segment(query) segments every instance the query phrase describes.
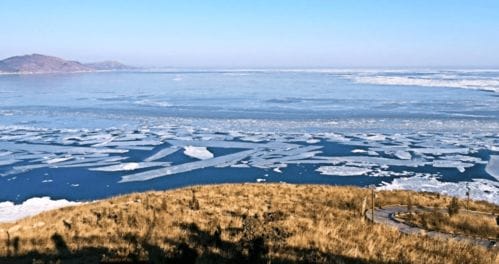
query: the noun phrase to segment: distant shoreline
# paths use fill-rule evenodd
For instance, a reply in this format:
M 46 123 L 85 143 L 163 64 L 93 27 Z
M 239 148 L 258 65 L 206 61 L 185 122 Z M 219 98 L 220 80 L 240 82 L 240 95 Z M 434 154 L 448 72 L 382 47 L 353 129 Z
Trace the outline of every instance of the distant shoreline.
M 97 73 L 116 72 L 139 72 L 141 71 L 133 70 L 96 70 L 94 71 L 83 71 L 65 72 L 61 71 L 47 72 L 0 72 L 0 76 L 3 75 L 41 75 L 60 74 L 71 74 L 90 73 Z
M 131 70 L 136 69 L 136 67 L 126 65 L 116 61 L 105 61 L 89 63 L 83 63 L 71 60 L 66 60 L 61 58 L 39 54 L 32 54 L 28 55 L 15 56 L 0 60 L 0 74 L 4 75 L 6 74 L 30 74 L 63 73 L 93 72 L 98 71 Z

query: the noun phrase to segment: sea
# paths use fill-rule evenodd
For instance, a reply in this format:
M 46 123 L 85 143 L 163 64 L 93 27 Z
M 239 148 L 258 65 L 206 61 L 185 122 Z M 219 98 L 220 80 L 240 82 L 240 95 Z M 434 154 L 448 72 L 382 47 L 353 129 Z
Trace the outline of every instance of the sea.
M 38 74 L 0 75 L 0 210 L 41 198 L 50 201 L 86 202 L 123 194 L 153 190 L 165 190 L 187 186 L 226 183 L 274 183 L 352 185 L 388 190 L 401 189 L 434 192 L 461 197 L 469 193 L 472 198 L 499 204 L 499 70 L 348 70 L 344 69 L 196 70 L 159 69 L 148 70 L 64 74 Z

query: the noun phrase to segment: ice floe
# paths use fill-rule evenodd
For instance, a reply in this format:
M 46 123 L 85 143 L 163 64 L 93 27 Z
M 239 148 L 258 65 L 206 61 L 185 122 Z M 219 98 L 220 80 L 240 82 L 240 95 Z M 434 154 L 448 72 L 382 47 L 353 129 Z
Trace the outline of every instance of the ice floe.
M 103 153 L 107 153 L 109 154 L 113 153 L 117 154 L 129 152 L 125 149 L 104 148 L 84 147 L 63 146 L 53 145 L 34 144 L 20 143 L 6 142 L 2 142 L 1 147 L 9 148 L 11 150 L 19 151 L 42 152 L 56 153 L 77 154 Z
M 306 142 L 308 144 L 316 144 L 320 142 L 320 140 L 318 139 L 310 138 L 312 139 L 307 139 Z
M 248 150 L 232 154 L 216 157 L 209 159 L 191 162 L 172 166 L 159 169 L 155 169 L 144 172 L 133 174 L 123 176 L 121 182 L 143 181 L 166 176 L 174 174 L 181 173 L 203 168 L 223 165 L 226 164 L 231 164 L 238 161 L 244 159 L 256 151 L 252 150 Z
M 161 167 L 168 166 L 171 164 L 168 162 L 139 162 L 141 163 L 135 162 L 127 162 L 129 163 L 124 163 L 120 164 L 107 166 L 103 167 L 90 168 L 89 170 L 94 171 L 104 171 L 108 172 L 125 171 L 131 171 L 135 170 L 140 169 L 155 167 Z
M 483 179 L 475 179 L 470 182 L 444 182 L 433 176 L 416 176 L 412 177 L 395 178 L 391 183 L 384 182 L 382 186 L 378 187 L 379 190 L 395 190 L 400 189 L 407 190 L 431 192 L 439 193 L 464 198 L 466 197 L 466 193 L 470 188 L 470 197 L 476 200 L 484 200 L 492 203 L 499 204 L 499 182 L 495 182 Z
M 424 154 L 437 155 L 435 156 L 446 154 L 466 154 L 470 153 L 468 148 L 412 148 L 410 150 L 416 153 L 420 154 Z
M 432 162 L 432 166 L 436 168 L 456 168 L 459 172 L 464 173 L 466 168 L 472 167 L 475 165 L 472 163 L 466 163 L 461 161 L 451 160 L 435 160 Z
M 413 157 L 412 156 L 410 153 L 406 151 L 405 151 L 400 150 L 396 151 L 393 155 L 398 158 L 404 160 L 409 160 Z
M 44 162 L 48 164 L 53 164 L 62 162 L 70 160 L 74 158 L 74 157 L 69 156 L 71 157 L 61 157 L 57 158 L 49 159 L 45 161 Z
M 367 75 L 362 76 L 357 75 L 350 78 L 355 82 L 360 83 L 382 85 L 394 85 L 413 86 L 436 87 L 444 87 L 468 89 L 474 89 L 499 92 L 499 79 L 486 79 L 484 78 L 480 79 L 468 77 L 469 78 L 441 78 L 441 76 L 433 75 L 423 75 L 397 76 L 375 75 Z
M 289 149 L 297 147 L 299 145 L 280 142 L 258 143 L 249 142 L 233 141 L 210 140 L 206 141 L 198 140 L 167 140 L 166 142 L 174 146 L 183 147 L 188 146 L 203 147 L 226 148 L 252 149 L 259 148 L 289 148 Z
M 382 141 L 386 140 L 386 136 L 382 134 L 376 134 L 372 135 L 362 135 L 362 138 L 369 141 Z
M 166 148 L 159 151 L 145 159 L 143 160 L 146 161 L 155 161 L 163 158 L 169 155 L 174 153 L 180 149 L 176 147 L 169 147 L 171 148 Z
M 499 136 L 496 132 L 478 133 L 434 133 L 426 131 L 410 133 L 330 132 L 274 132 L 270 131 L 248 132 L 236 130 L 240 124 L 238 120 L 230 129 L 224 130 L 218 127 L 212 127 L 212 122 L 206 123 L 208 127 L 181 126 L 168 124 L 152 125 L 148 124 L 132 128 L 86 129 L 47 129 L 19 127 L 0 127 L 0 150 L 0 174 L 8 181 L 20 180 L 17 174 L 39 169 L 76 168 L 100 172 L 109 172 L 123 177 L 120 182 L 143 181 L 205 168 L 259 169 L 276 173 L 284 173 L 282 169 L 288 166 L 293 167 L 290 171 L 300 170 L 298 174 L 303 174 L 304 168 L 318 171 L 310 176 L 315 178 L 318 174 L 342 176 L 351 176 L 360 175 L 372 177 L 422 177 L 417 167 L 433 168 L 432 176 L 438 175 L 440 168 L 454 168 L 462 172 L 462 177 L 469 177 L 466 170 L 478 164 L 487 164 L 486 173 L 497 178 L 495 147 L 498 141 Z M 171 155 L 179 151 L 198 160 L 190 162 L 178 163 L 178 155 Z M 216 156 L 212 153 L 212 149 L 225 149 L 232 154 Z M 481 160 L 491 156 L 490 161 Z M 326 124 L 333 126 L 337 123 Z
M 8 156 L 14 153 L 11 152 L 9 151 L 0 151 L 0 157 L 3 157 Z
M 365 175 L 373 170 L 366 168 L 357 167 L 345 166 L 321 166 L 315 171 L 317 171 L 324 175 L 339 176 L 354 176 Z
M 0 160 L 0 166 L 2 166 L 11 165 L 19 162 L 19 160 L 13 159 L 7 159 L 3 160 Z
M 488 174 L 495 178 L 499 181 L 499 156 L 497 155 L 492 155 L 490 158 L 489 162 L 487 164 L 485 169 Z
M 210 159 L 214 157 L 213 153 L 212 153 L 205 147 L 199 147 L 189 146 L 185 146 L 184 149 L 184 154 L 191 157 L 202 160 Z
M 122 147 L 120 148 L 127 147 L 148 146 L 155 146 L 161 144 L 161 142 L 160 141 L 150 140 L 136 140 L 132 141 L 111 141 L 95 144 L 91 146 L 94 147 Z
M 348 163 L 353 164 L 358 164 L 363 165 L 367 164 L 375 166 L 398 166 L 415 167 L 424 166 L 429 163 L 424 160 L 417 159 L 409 160 L 405 160 L 393 159 L 380 157 L 356 156 L 337 156 L 328 158 L 328 161 L 334 164 Z
M 134 102 L 134 104 L 144 106 L 161 107 L 168 107 L 172 106 L 170 103 L 161 101 L 154 100 L 150 100 L 146 99 L 147 100 L 139 100 Z M 183 79 L 175 78 L 173 80 L 179 81 Z

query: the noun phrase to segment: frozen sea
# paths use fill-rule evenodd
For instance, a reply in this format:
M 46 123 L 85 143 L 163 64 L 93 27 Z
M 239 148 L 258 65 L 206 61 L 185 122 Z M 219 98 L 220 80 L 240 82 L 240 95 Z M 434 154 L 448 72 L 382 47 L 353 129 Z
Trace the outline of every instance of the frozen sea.
M 390 70 L 159 70 L 155 71 L 28 75 L 0 75 L 0 212 L 35 197 L 48 197 L 53 200 L 86 201 L 137 191 L 170 189 L 189 185 L 244 182 L 276 182 L 366 186 L 375 185 L 380 189 L 407 189 L 437 192 L 463 197 L 469 188 L 473 198 L 499 203 L 499 70 Z

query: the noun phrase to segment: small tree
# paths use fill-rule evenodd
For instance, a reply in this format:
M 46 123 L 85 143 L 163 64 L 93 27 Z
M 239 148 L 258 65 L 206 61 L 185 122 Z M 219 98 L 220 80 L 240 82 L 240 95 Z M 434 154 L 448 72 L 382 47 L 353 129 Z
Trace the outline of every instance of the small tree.
M 450 203 L 447 208 L 448 209 L 448 213 L 451 217 L 459 212 L 460 207 L 458 201 L 459 200 L 455 197 L 453 197 Z

